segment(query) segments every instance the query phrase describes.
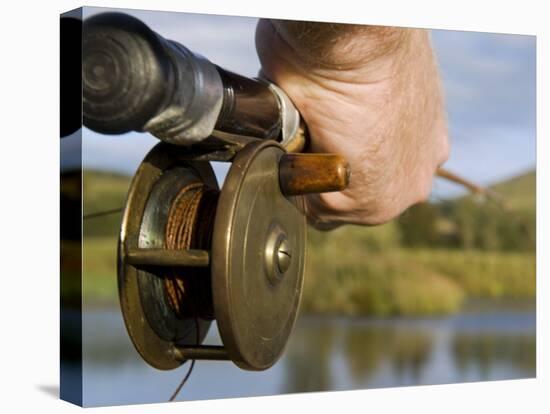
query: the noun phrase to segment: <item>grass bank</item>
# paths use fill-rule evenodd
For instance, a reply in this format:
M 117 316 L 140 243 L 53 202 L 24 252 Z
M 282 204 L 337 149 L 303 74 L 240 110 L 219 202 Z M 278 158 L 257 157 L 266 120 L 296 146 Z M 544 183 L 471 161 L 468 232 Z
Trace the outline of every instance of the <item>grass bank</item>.
M 397 246 L 391 241 L 393 229 L 381 227 L 374 230 L 381 234 L 368 234 L 371 229 L 359 228 L 343 228 L 327 235 L 311 231 L 310 246 L 308 253 L 304 294 L 302 310 L 309 313 L 382 316 L 397 315 L 428 315 L 445 314 L 457 312 L 466 298 L 499 299 L 533 299 L 535 295 L 535 252 L 497 252 L 470 250 L 427 248 L 406 248 Z
M 436 315 L 457 312 L 466 298 L 515 299 L 532 299 L 535 295 L 535 253 L 511 253 L 433 249 L 411 249 L 396 247 L 380 250 L 365 248 L 356 243 L 347 243 L 345 249 L 336 250 L 333 245 L 336 240 L 323 246 L 309 244 L 302 307 L 302 312 L 322 314 L 365 315 L 387 316 L 394 315 Z M 88 238 L 84 244 L 84 262 L 85 276 L 83 286 L 86 303 L 99 305 L 116 305 L 118 300 L 116 274 L 116 239 L 112 237 Z
M 414 217 L 409 211 L 409 215 L 417 225 L 417 234 L 395 221 L 382 226 L 372 227 L 347 226 L 325 233 L 309 230 L 308 235 L 307 260 L 302 312 L 322 314 L 367 315 L 387 316 L 392 315 L 434 315 L 456 312 L 467 298 L 490 299 L 533 299 L 535 295 L 535 254 L 533 249 L 513 250 L 492 250 L 490 242 L 483 251 L 473 243 L 474 248 L 432 244 L 428 246 L 421 243 L 411 246 L 404 242 L 404 234 L 427 238 L 431 235 L 426 231 L 428 215 Z M 87 304 L 119 306 L 116 274 L 116 247 L 121 215 L 117 213 L 85 221 L 83 293 Z M 84 212 L 88 214 L 120 207 L 124 202 L 130 178 L 118 175 L 87 171 L 84 175 Z M 534 173 L 529 173 L 495 187 L 501 194 L 506 195 L 507 207 L 534 215 Z M 456 233 L 456 222 L 447 218 L 443 221 L 438 217 L 433 223 L 435 235 Z M 534 219 L 528 226 L 534 235 Z M 514 216 L 499 214 L 507 221 Z M 485 234 L 476 224 L 473 229 Z M 432 210 L 440 211 L 441 206 L 433 206 Z

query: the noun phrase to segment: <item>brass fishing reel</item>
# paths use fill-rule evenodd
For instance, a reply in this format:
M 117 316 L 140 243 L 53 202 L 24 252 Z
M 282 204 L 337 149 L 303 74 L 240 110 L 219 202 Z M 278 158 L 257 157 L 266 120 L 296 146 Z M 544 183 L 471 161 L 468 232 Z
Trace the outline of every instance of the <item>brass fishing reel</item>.
M 324 155 L 290 154 L 276 141 L 267 140 L 248 143 L 235 157 L 220 192 L 210 162 L 193 160 L 185 150 L 162 143 L 156 146 L 143 161 L 132 181 L 123 218 L 118 257 L 120 302 L 128 331 L 137 350 L 148 363 L 159 369 L 175 368 L 188 359 L 230 359 L 243 369 L 260 370 L 269 368 L 281 355 L 296 319 L 302 289 L 305 260 L 306 224 L 303 197 L 297 193 L 308 192 L 313 188 L 298 179 L 294 181 L 288 177 L 300 177 L 313 172 L 321 166 L 325 167 L 325 184 L 328 189 L 345 185 L 348 173 L 344 162 L 338 156 Z M 224 346 L 201 345 L 211 323 L 215 318 Z M 322 185 L 317 180 L 314 190 Z
M 304 194 L 343 190 L 349 182 L 349 168 L 342 156 L 327 154 L 302 154 L 307 135 L 298 113 L 285 93 L 272 83 L 262 79 L 250 79 L 221 69 L 177 43 L 163 38 L 136 19 L 120 13 L 107 13 L 85 20 L 83 38 L 83 96 L 84 122 L 90 128 L 103 133 L 117 134 L 133 130 L 147 131 L 164 141 L 153 148 L 140 165 L 132 181 L 123 215 L 118 251 L 118 282 L 121 307 L 128 333 L 136 349 L 146 362 L 159 369 L 174 369 L 189 359 L 231 360 L 243 369 L 264 370 L 273 365 L 282 354 L 296 319 L 302 290 L 305 261 L 306 225 Z M 232 162 L 221 190 L 209 161 Z M 213 320 L 217 323 L 223 346 L 204 345 L 203 341 Z

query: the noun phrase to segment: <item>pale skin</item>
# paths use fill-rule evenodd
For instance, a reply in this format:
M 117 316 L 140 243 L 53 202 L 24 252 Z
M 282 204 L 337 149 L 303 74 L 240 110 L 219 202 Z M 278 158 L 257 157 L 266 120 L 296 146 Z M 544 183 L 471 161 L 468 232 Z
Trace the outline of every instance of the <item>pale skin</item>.
M 256 47 L 262 66 L 263 75 L 284 89 L 296 106 L 307 124 L 309 135 L 309 151 L 342 154 L 350 164 L 352 174 L 349 187 L 341 192 L 321 194 L 307 197 L 308 216 L 312 225 L 320 229 L 330 229 L 346 223 L 369 225 L 382 224 L 396 217 L 409 207 L 428 198 L 436 169 L 448 158 L 449 148 L 446 117 L 439 75 L 428 32 L 418 29 L 270 20 L 261 19 L 256 34 Z

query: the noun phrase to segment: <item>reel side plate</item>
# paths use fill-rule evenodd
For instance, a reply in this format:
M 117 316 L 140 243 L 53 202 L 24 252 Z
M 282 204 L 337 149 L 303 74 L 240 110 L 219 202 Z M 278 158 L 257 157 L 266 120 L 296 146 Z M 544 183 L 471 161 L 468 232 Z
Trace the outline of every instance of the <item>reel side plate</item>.
M 281 192 L 279 182 L 279 161 L 285 150 L 274 141 L 252 142 L 237 154 L 227 176 L 218 202 L 212 244 L 212 280 L 214 307 L 220 335 L 229 356 L 240 368 L 252 370 L 263 370 L 273 365 L 283 352 L 297 315 L 303 282 L 305 257 L 306 220 L 303 214 L 303 197 L 285 197 Z

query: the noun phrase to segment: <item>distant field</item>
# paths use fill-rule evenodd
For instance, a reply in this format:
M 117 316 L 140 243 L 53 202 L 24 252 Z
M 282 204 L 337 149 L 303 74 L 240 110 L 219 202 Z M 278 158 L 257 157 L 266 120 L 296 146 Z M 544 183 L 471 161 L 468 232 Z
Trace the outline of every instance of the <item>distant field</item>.
M 436 314 L 449 313 L 457 311 L 466 298 L 515 299 L 533 299 L 535 294 L 535 253 L 464 252 L 455 250 L 393 248 L 383 251 L 370 251 L 358 242 L 349 241 L 346 249 L 335 254 L 333 248 L 337 240 L 322 246 L 309 244 L 302 309 L 306 312 L 315 313 L 360 315 L 365 314 L 388 315 Z M 88 238 L 84 244 L 84 263 L 85 275 L 83 289 L 87 301 L 92 304 L 105 305 L 116 304 L 118 297 L 116 279 L 116 239 L 111 237 Z
M 302 311 L 312 313 L 358 315 L 431 315 L 456 312 L 467 298 L 514 299 L 533 299 L 535 294 L 535 251 L 488 251 L 442 247 L 403 247 L 399 226 L 394 222 L 385 225 L 371 228 L 354 226 L 346 226 L 328 233 L 309 230 L 307 266 Z M 86 303 L 100 305 L 116 305 L 118 300 L 116 277 L 116 244 L 121 215 L 114 214 L 85 221 L 84 264 L 85 276 L 83 285 Z M 84 214 L 117 208 L 123 206 L 130 179 L 129 177 L 87 171 L 84 176 Z M 535 199 L 535 174 L 529 173 L 493 187 L 506 198 L 507 208 L 534 215 Z M 453 223 L 442 223 L 449 227 Z
M 409 248 L 390 246 L 383 248 L 372 248 L 374 242 L 362 239 L 364 228 L 348 228 L 338 235 L 314 234 L 315 242 L 309 243 L 303 311 L 316 313 L 359 315 L 427 315 L 451 313 L 459 310 L 465 299 L 472 298 L 529 300 L 535 297 L 535 252 L 503 252 L 465 251 L 457 249 L 429 248 Z M 344 241 L 345 249 L 340 247 Z M 319 243 L 319 236 L 324 240 Z

